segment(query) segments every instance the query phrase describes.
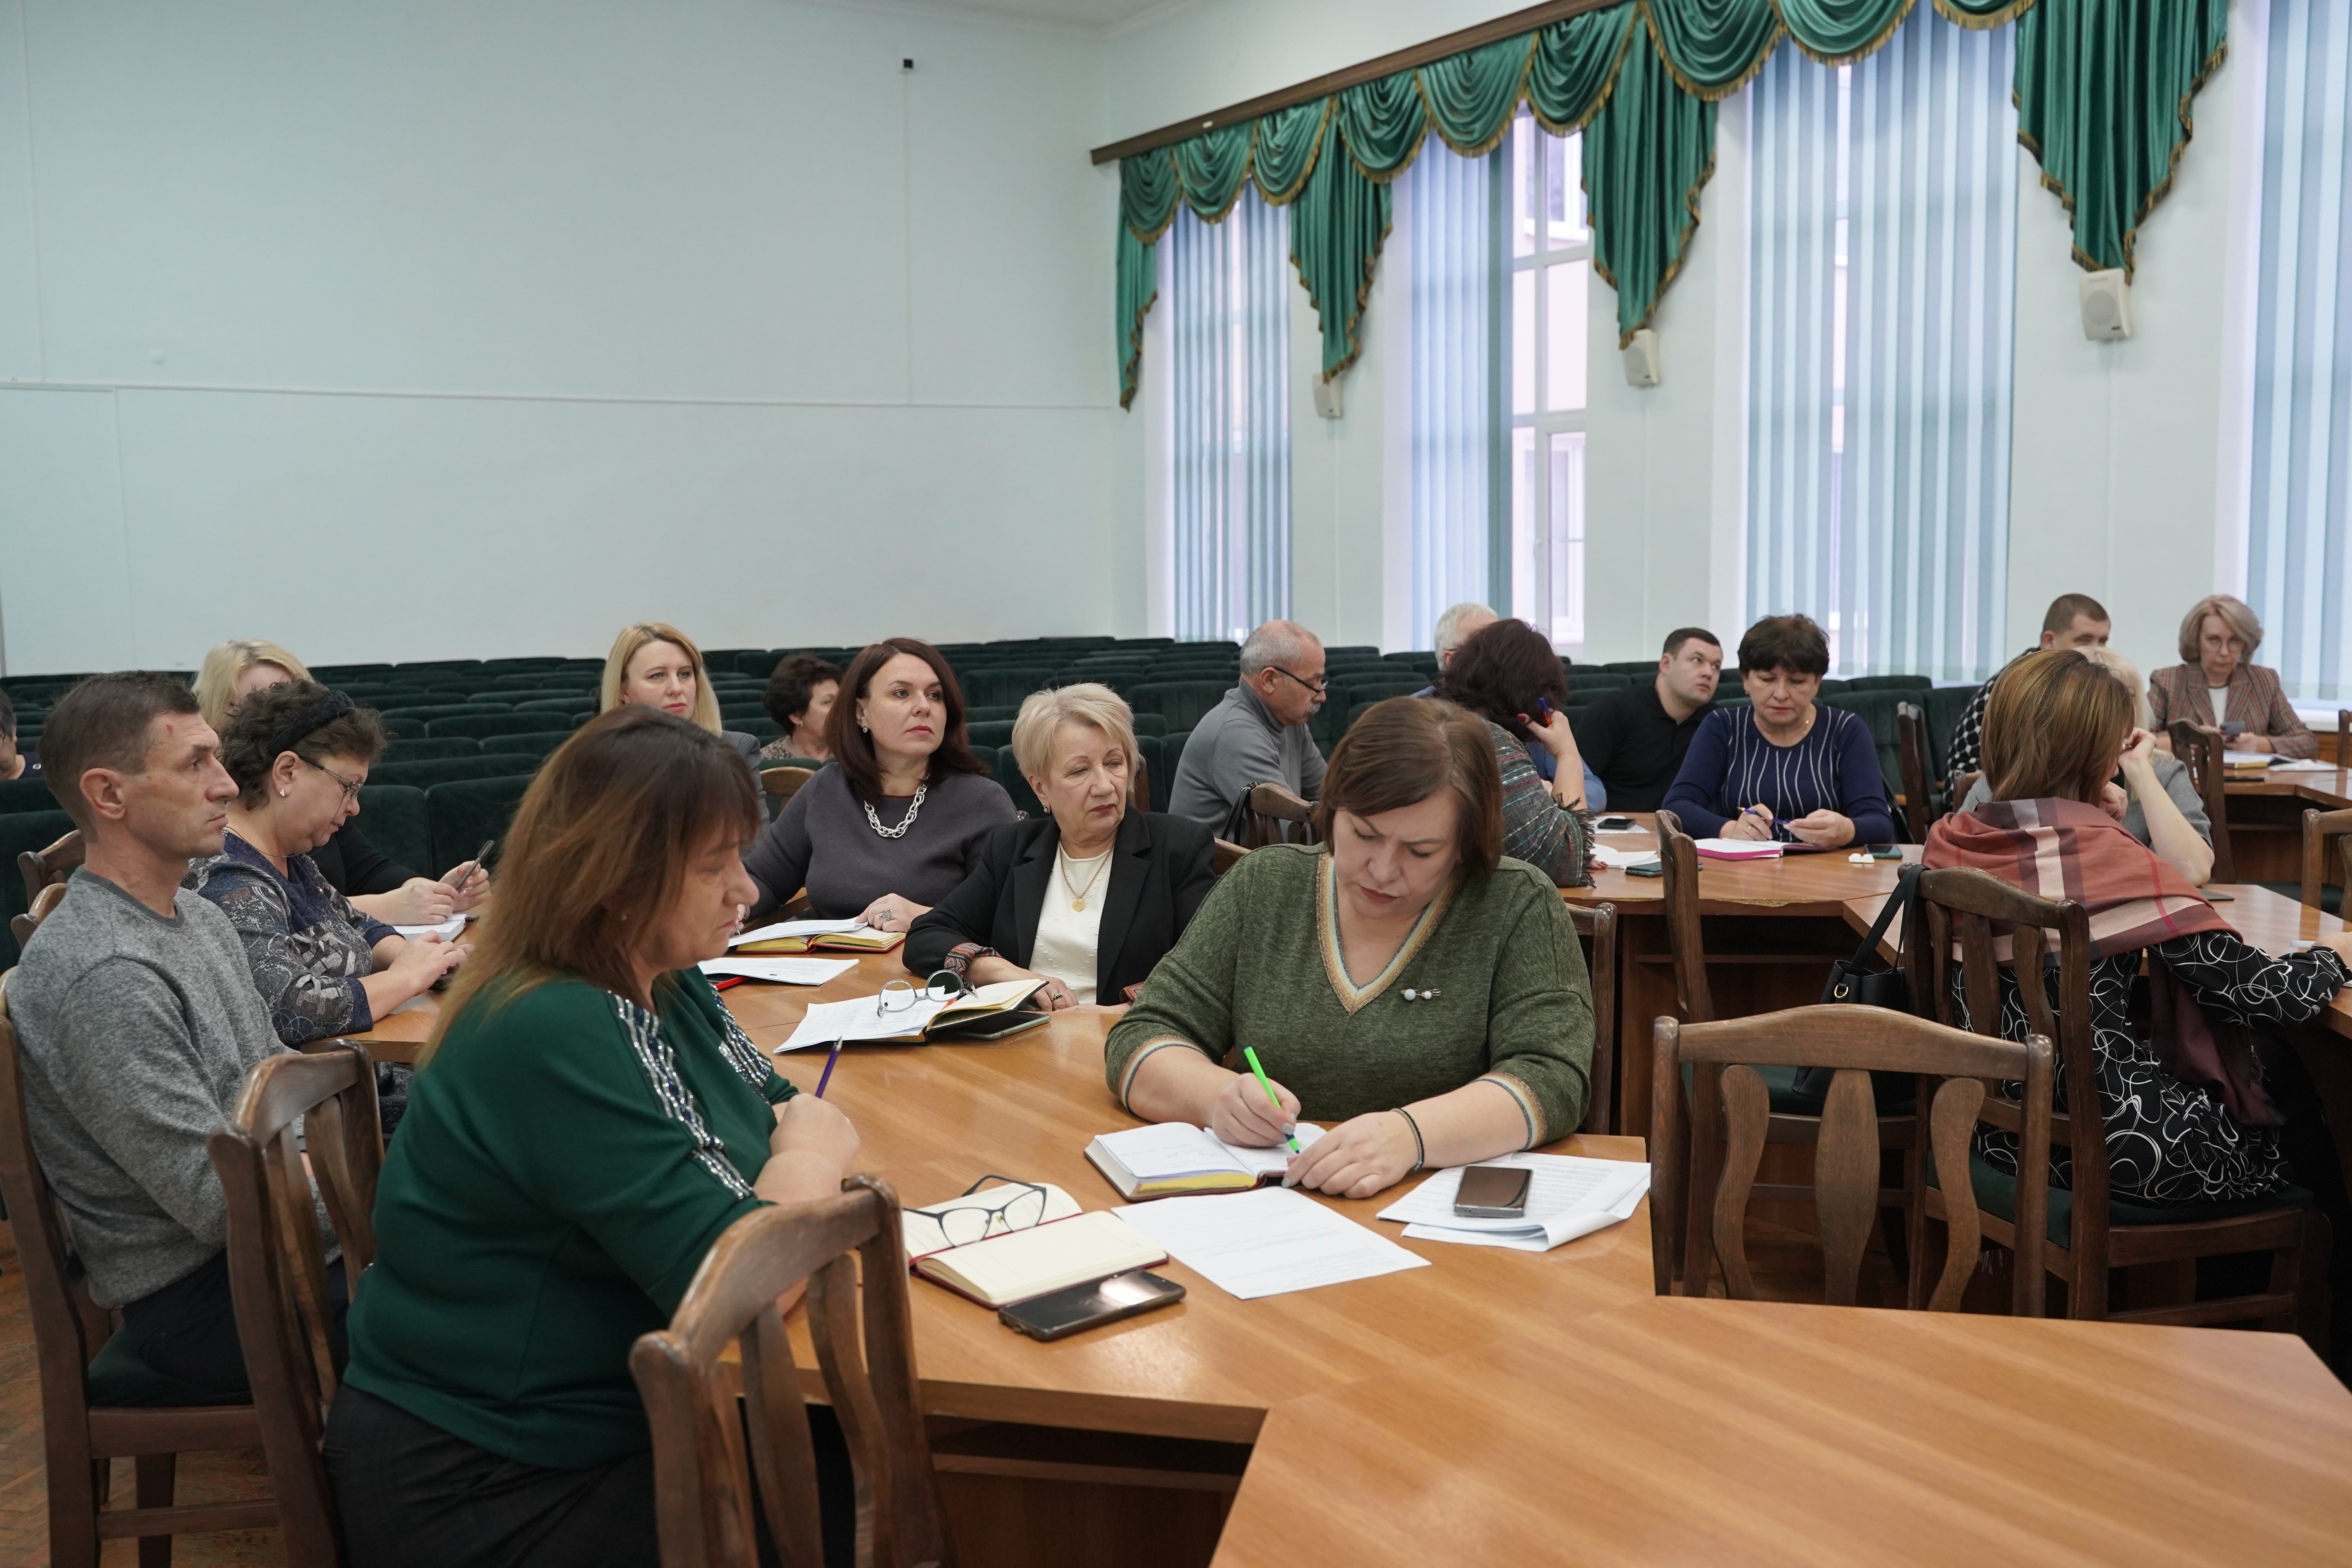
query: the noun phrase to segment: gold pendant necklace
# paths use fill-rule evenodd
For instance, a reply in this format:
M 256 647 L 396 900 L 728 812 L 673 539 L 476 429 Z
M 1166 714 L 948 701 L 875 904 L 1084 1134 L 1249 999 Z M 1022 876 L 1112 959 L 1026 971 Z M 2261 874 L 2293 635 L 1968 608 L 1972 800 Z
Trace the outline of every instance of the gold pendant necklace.
M 1087 900 L 1107 866 L 1110 857 L 1108 850 L 1098 858 L 1084 889 L 1072 888 L 1069 878 L 1070 859 L 1066 851 L 1057 851 L 1057 867 L 1065 889 L 1071 894 L 1071 908 L 1074 912 L 1083 912 L 1087 907 Z

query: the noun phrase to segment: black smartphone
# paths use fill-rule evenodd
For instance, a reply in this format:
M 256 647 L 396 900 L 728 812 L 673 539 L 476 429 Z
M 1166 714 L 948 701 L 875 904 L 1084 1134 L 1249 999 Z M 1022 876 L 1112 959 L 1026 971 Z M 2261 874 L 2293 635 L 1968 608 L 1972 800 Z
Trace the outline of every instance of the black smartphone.
M 1138 1268 L 1095 1282 L 1075 1286 L 1000 1309 L 1000 1321 L 1032 1338 L 1048 1342 L 1176 1302 L 1185 1297 L 1185 1287 Z
M 1625 832 L 1637 830 L 1638 826 L 1633 817 L 1615 815 L 1604 815 L 1594 821 L 1593 827 L 1596 832 Z
M 1453 1212 L 1465 1217 L 1492 1218 L 1523 1218 L 1532 1173 L 1529 1169 L 1491 1165 L 1473 1165 L 1463 1170 Z
M 1623 868 L 1626 875 L 1635 877 L 1662 879 L 1664 874 L 1662 863 L 1654 860 L 1649 862 L 1629 866 Z
M 1890 843 L 1882 843 L 1868 845 L 1867 852 L 1873 858 L 1898 860 L 1902 858 L 1902 852 L 1896 845 Z

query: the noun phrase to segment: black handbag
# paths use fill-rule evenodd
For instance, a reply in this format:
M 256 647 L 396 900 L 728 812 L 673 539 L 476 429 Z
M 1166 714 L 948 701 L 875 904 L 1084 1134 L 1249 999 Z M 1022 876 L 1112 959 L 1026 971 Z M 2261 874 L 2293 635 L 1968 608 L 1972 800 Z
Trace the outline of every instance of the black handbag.
M 1853 958 L 1833 963 L 1821 1000 L 1825 1004 L 1857 1004 L 1908 1013 L 1911 1004 L 1906 975 L 1900 964 L 1882 968 L 1878 946 L 1898 913 L 1902 918 L 1900 942 L 1906 952 L 1913 935 L 1920 865 L 1907 865 L 1899 875 L 1896 889 L 1887 900 Z M 1891 1073 L 1884 1079 L 1873 1074 L 1874 1100 L 1882 1113 L 1900 1107 L 1913 1098 L 1914 1079 Z M 1835 1069 L 1822 1066 L 1800 1068 L 1791 1089 L 1800 1098 L 1825 1101 Z

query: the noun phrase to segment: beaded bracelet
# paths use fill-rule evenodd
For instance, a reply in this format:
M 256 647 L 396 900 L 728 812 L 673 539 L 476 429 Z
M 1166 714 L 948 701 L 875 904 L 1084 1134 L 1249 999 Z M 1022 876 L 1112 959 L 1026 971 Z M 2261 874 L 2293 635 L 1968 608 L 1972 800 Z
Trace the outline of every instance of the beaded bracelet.
M 945 956 L 942 963 L 944 968 L 961 977 L 966 973 L 971 963 L 981 958 L 1001 956 L 995 950 L 978 942 L 967 942 L 953 948 Z
M 1412 1132 L 1415 1141 L 1416 1155 L 1411 1171 L 1416 1172 L 1423 1168 L 1425 1163 L 1425 1145 L 1416 1121 L 1405 1108 L 1398 1107 L 1395 1112 L 1404 1118 Z

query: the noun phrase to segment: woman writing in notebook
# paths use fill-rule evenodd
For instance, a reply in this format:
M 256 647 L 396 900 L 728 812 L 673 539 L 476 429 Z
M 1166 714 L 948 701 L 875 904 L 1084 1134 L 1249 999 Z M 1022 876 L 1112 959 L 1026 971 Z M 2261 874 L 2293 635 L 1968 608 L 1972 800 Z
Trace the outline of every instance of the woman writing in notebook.
M 1549 876 L 1502 855 L 1501 775 L 1485 723 L 1437 700 L 1397 697 L 1372 707 L 1351 726 L 1332 756 L 1315 812 L 1321 844 L 1257 849 L 1225 874 L 1106 1045 L 1107 1081 L 1131 1112 L 1151 1121 L 1193 1121 L 1235 1145 L 1279 1144 L 1298 1118 L 1338 1124 L 1290 1162 L 1287 1180 L 1338 1195 L 1370 1196 L 1420 1168 L 1463 1164 L 1543 1144 L 1574 1131 L 1584 1118 L 1593 1038 L 1590 987 L 1576 931 Z M 1242 1048 L 1252 1047 L 1273 1083 L 1276 1104 L 1247 1068 Z
M 1050 815 L 998 827 L 981 843 L 969 878 L 915 923 L 905 946 L 905 966 L 926 975 L 944 967 L 977 984 L 1031 977 L 1046 981 L 1039 998 L 1046 1007 L 1122 1004 L 1179 938 L 1213 884 L 1211 833 L 1187 819 L 1136 809 L 1131 803 L 1136 752 L 1130 709 L 1107 686 L 1085 683 L 1034 693 L 1024 701 L 1011 741 L 1023 773 Z
M 963 881 L 978 840 L 1017 816 L 1010 798 L 969 748 L 961 691 L 945 658 L 928 643 L 896 637 L 867 646 L 851 663 L 827 720 L 834 765 L 821 770 L 786 805 L 744 858 L 759 892 L 750 912 L 754 920 L 806 888 L 814 918 L 858 919 L 873 930 L 900 932 Z
M 739 855 L 764 817 L 758 792 L 732 747 L 686 721 L 635 705 L 592 721 L 551 756 L 530 785 L 509 833 L 501 897 L 429 1043 L 406 1120 L 384 1163 L 373 1215 L 379 1251 L 348 1324 L 351 1361 L 327 1426 L 324 1456 L 352 1567 L 658 1563 L 649 1430 L 626 1361 L 636 1336 L 666 1326 L 710 1247 L 733 1222 L 762 1205 L 810 1203 L 838 1191 L 860 1142 L 840 1111 L 782 1079 L 725 1011 L 698 962 L 721 953 L 752 886 Z
M 1750 706 L 1721 708 L 1705 721 L 1692 738 L 1684 763 L 1662 803 L 1692 836 L 1794 843 L 1826 848 L 1893 840 L 1894 821 L 1874 738 L 1866 723 L 1853 712 L 1814 700 L 1831 665 L 1827 640 L 1818 625 L 1801 614 L 1764 618 L 1747 630 L 1738 650 L 1740 675 Z

